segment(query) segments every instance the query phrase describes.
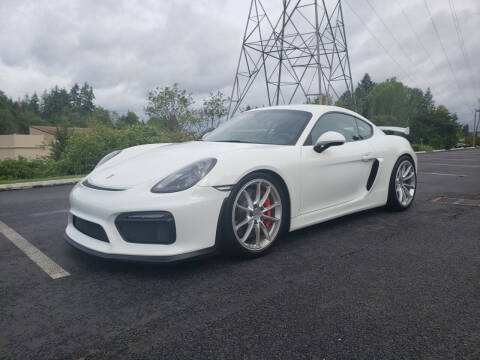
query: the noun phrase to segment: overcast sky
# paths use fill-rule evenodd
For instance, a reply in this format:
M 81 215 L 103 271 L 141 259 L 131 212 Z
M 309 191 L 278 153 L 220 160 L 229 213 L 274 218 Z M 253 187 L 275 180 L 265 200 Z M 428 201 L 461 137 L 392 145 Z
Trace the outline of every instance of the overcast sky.
M 56 85 L 69 88 L 75 82 L 82 83 L 86 81 L 94 87 L 97 105 L 120 112 L 130 109 L 142 115 L 147 91 L 157 86 L 163 87 L 177 82 L 200 100 L 210 92 L 220 90 L 229 96 L 247 17 L 250 0 L 153 0 L 149 1 L 93 0 L 70 1 L 64 0 L 0 0 L 0 89 L 14 99 L 35 91 L 39 93 Z M 352 71 L 355 83 L 359 81 L 365 72 L 369 72 L 375 82 L 394 76 L 409 86 L 424 88 L 431 86 L 436 102 L 458 113 L 461 122 L 472 123 L 473 109 L 480 94 L 480 0 L 453 0 L 459 20 L 471 66 L 467 65 L 460 48 L 450 10 L 449 0 L 427 0 L 452 67 L 452 72 L 431 23 L 423 0 L 369 0 L 401 45 L 399 46 L 369 6 L 367 0 L 344 0 L 343 5 Z M 264 0 L 265 6 L 275 14 L 281 6 L 281 0 Z M 367 30 L 366 26 L 377 37 L 397 63 L 392 60 Z M 419 42 L 402 12 L 403 8 L 425 48 Z M 259 99 L 259 104 L 265 103 L 265 99 Z

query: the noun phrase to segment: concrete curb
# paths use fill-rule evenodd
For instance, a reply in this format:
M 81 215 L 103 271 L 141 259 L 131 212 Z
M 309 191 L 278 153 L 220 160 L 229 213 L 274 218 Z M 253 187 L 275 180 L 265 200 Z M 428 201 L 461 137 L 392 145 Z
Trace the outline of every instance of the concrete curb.
M 82 177 L 78 178 L 62 179 L 54 180 L 38 181 L 32 182 L 28 182 L 8 184 L 4 184 L 0 185 L 0 191 L 13 190 L 28 189 L 38 187 L 44 187 L 62 185 L 73 184 L 78 182 L 84 178 Z

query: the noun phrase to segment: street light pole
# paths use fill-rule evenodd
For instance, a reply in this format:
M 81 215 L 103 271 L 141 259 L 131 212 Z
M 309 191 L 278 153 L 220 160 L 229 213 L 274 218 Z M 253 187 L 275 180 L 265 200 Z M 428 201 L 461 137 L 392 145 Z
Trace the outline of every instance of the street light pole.
M 474 112 L 474 118 L 472 136 L 472 144 L 475 149 L 476 145 L 476 137 L 478 130 L 478 129 L 480 122 L 480 97 L 478 100 L 478 109 L 475 109 Z M 479 114 L 478 118 L 478 122 L 477 119 L 477 113 Z
M 476 145 L 476 136 L 475 132 L 476 124 L 476 116 L 477 112 L 478 111 L 474 110 L 474 118 L 472 132 L 472 145 L 474 149 Z
M 476 137 L 478 130 L 478 129 L 480 122 L 480 109 L 478 109 L 474 111 L 474 115 L 473 134 L 473 146 L 475 149 L 476 145 Z M 478 121 L 477 118 L 477 113 L 479 114 L 478 117 Z

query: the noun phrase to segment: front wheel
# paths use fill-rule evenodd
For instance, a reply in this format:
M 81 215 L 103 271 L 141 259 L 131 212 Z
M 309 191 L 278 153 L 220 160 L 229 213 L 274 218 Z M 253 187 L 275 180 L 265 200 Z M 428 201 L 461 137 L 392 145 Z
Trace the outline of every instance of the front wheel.
M 402 155 L 397 161 L 392 171 L 389 187 L 389 191 L 387 204 L 387 208 L 397 211 L 402 211 L 407 209 L 412 203 L 416 193 L 417 179 L 415 165 L 412 159 L 406 155 Z
M 255 173 L 245 177 L 233 189 L 228 201 L 223 221 L 224 236 L 223 241 L 224 249 L 231 253 L 246 257 L 255 257 L 263 254 L 271 247 L 282 231 L 287 216 L 284 190 L 275 178 L 266 173 Z

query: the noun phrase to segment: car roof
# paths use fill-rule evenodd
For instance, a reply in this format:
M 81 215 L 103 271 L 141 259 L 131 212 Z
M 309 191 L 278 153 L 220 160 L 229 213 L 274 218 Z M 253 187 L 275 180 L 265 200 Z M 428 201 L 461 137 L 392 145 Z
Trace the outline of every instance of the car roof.
M 372 125 L 374 125 L 373 123 L 359 114 L 355 112 L 348 109 L 336 106 L 329 105 L 307 104 L 292 104 L 288 105 L 282 105 L 257 108 L 249 111 L 276 110 L 292 110 L 307 111 L 312 113 L 315 118 L 327 112 L 340 112 L 352 115 L 361 119 L 365 120 Z

